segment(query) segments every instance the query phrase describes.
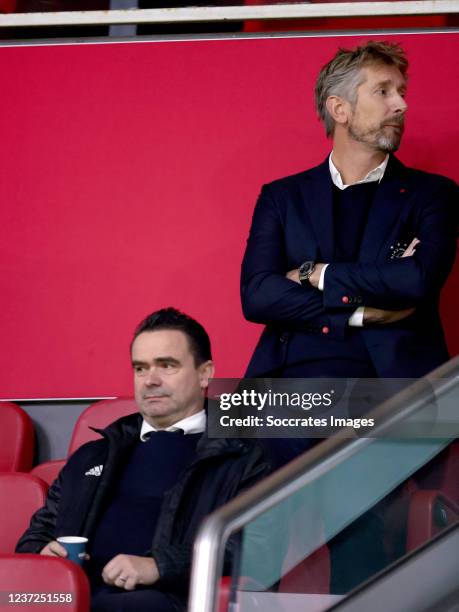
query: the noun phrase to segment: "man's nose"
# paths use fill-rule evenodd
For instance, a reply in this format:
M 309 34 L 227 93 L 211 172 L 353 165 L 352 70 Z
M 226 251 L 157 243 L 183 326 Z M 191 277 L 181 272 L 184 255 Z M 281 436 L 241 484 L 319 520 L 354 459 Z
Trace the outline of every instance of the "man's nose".
M 399 94 L 396 94 L 393 104 L 393 111 L 396 113 L 404 113 L 408 110 L 408 106 L 404 97 Z
M 150 368 L 146 374 L 145 379 L 145 384 L 148 386 L 157 386 L 161 384 L 161 379 L 158 373 L 157 368 L 153 367 L 151 368 Z

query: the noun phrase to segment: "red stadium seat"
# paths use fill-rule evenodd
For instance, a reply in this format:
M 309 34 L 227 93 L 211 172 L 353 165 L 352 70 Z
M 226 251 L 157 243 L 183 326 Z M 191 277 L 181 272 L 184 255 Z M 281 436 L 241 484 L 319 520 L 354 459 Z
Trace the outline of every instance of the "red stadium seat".
M 104 428 L 117 419 L 121 417 L 138 411 L 134 398 L 117 398 L 112 400 L 104 400 L 96 402 L 92 404 L 82 412 L 75 425 L 69 447 L 69 456 L 85 443 L 89 441 L 99 439 L 101 436 L 90 428 Z M 41 478 L 50 485 L 57 476 L 60 470 L 65 464 L 65 459 L 42 463 L 32 470 L 33 474 Z
M 133 398 L 117 398 L 112 400 L 104 400 L 96 402 L 92 404 L 82 412 L 75 425 L 69 447 L 69 456 L 85 443 L 92 440 L 100 439 L 100 435 L 89 428 L 104 428 L 114 421 L 121 417 L 138 411 L 138 408 Z
M 408 518 L 407 540 L 406 549 L 407 552 L 414 550 L 431 539 L 438 533 L 449 526 L 459 521 L 459 506 L 442 494 L 442 492 L 437 490 L 419 490 L 413 494 L 409 505 Z
M 27 413 L 21 407 L 9 402 L 0 402 L 0 472 L 15 471 L 22 471 L 26 472 L 30 470 L 32 466 L 34 447 L 34 430 L 32 422 Z
M 50 486 L 54 481 L 57 477 L 60 471 L 64 466 L 66 462 L 65 458 L 60 460 L 54 460 L 42 463 L 36 466 L 29 473 L 39 478 L 45 482 Z
M 0 0 L 0 13 L 11 13 L 16 12 L 17 4 L 17 0 Z
M 31 602 L 27 604 L 7 606 L 13 610 L 16 606 L 21 612 L 56 612 L 61 609 L 70 612 L 89 612 L 90 594 L 88 580 L 84 572 L 78 565 L 67 560 L 54 557 L 28 554 L 0 555 L 0 591 L 3 595 L 3 603 L 7 603 L 8 594 L 19 593 L 40 594 L 58 601 L 65 600 L 61 603 L 47 603 Z
M 449 446 L 445 463 L 442 480 L 440 488 L 442 492 L 458 505 L 459 503 L 459 479 L 458 475 L 459 471 L 459 442 L 456 441 Z
M 29 525 L 32 514 L 44 504 L 47 492 L 47 485 L 38 478 L 29 474 L 17 473 L 0 473 L 0 480 L 0 554 L 8 554 L 14 552 L 17 541 Z
M 231 577 L 226 576 L 221 579 L 220 583 L 218 601 L 218 612 L 228 612 L 229 603 L 230 599 L 231 585 Z
M 315 551 L 309 556 L 302 561 L 281 578 L 279 586 L 279 592 L 288 593 L 302 593 L 325 594 L 330 593 L 330 577 L 331 567 L 329 547 L 325 544 Z
M 418 488 L 424 490 L 437 490 L 441 492 L 453 502 L 459 505 L 459 480 L 458 476 L 459 468 L 459 441 L 455 440 L 450 444 L 429 463 L 416 473 L 414 479 Z

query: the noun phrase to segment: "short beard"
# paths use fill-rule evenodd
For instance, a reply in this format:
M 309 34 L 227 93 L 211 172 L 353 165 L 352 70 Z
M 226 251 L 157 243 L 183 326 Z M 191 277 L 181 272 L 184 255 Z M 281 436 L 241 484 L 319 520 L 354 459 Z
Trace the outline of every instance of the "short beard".
M 391 153 L 397 151 L 399 147 L 403 133 L 404 119 L 403 117 L 398 117 L 390 120 L 389 124 L 397 124 L 401 127 L 400 131 L 394 131 L 392 136 L 385 135 L 383 131 L 385 124 L 381 124 L 378 128 L 368 130 L 364 132 L 356 130 L 351 123 L 348 127 L 348 133 L 354 140 L 370 145 L 377 150 L 386 153 Z
M 400 145 L 402 132 L 396 134 L 391 138 L 386 136 L 382 133 L 378 133 L 375 140 L 374 146 L 380 151 L 387 153 L 392 153 L 397 151 Z
M 382 132 L 382 128 L 365 132 L 358 132 L 350 125 L 348 129 L 349 134 L 355 141 L 365 143 L 370 145 L 377 150 L 385 153 L 389 153 L 397 151 L 400 145 L 401 137 L 402 133 L 396 133 L 391 137 L 387 136 Z M 370 137 L 374 134 L 374 138 Z

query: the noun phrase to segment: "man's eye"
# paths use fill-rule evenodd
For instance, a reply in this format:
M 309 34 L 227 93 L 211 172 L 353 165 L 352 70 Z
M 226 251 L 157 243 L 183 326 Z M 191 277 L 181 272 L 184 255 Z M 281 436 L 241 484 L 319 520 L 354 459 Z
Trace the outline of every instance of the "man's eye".
M 137 375 L 141 375 L 145 373 L 145 368 L 141 366 L 136 366 L 134 367 L 134 371 Z
M 161 364 L 161 368 L 165 371 L 169 373 L 172 373 L 176 371 L 178 367 L 179 366 L 175 363 L 171 362 L 163 362 L 165 363 Z
M 387 94 L 387 90 L 384 88 L 380 88 L 378 91 L 379 94 L 383 96 L 385 96 Z

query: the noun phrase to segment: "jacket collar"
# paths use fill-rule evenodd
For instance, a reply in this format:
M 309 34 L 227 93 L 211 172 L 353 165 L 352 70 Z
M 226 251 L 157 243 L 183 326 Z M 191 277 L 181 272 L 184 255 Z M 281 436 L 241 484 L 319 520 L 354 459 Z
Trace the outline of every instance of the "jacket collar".
M 139 412 L 131 415 L 124 416 L 118 419 L 103 429 L 95 428 L 91 427 L 91 429 L 110 441 L 113 441 L 117 443 L 134 438 L 140 439 L 140 433 L 142 421 L 142 417 Z
M 328 156 L 323 163 L 309 171 L 306 176 L 310 180 L 303 182 L 304 195 L 303 200 L 307 203 L 307 207 L 314 230 L 315 235 L 318 242 L 323 260 L 327 263 L 333 261 L 334 251 L 333 206 L 332 182 L 329 169 Z
M 110 446 L 117 449 L 117 455 L 120 449 L 124 447 L 128 447 L 136 441 L 140 439 L 140 432 L 143 418 L 140 414 L 134 414 L 122 417 L 103 429 L 91 428 L 112 443 Z M 197 455 L 196 460 L 224 454 L 242 454 L 246 452 L 249 445 L 245 440 L 226 438 L 209 438 L 206 431 L 198 441 L 197 448 Z M 210 409 L 214 409 L 211 404 Z

